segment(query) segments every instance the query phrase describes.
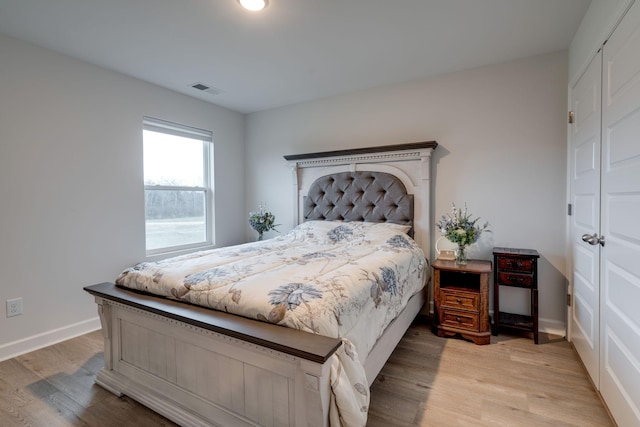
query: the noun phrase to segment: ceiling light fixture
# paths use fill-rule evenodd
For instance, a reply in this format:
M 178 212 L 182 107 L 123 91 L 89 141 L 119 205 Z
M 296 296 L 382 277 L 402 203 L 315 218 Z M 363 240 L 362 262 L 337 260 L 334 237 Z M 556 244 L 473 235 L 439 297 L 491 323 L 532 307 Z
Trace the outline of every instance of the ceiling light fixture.
M 268 4 L 268 0 L 238 0 L 239 4 L 246 9 L 252 11 L 259 11 L 265 8 Z

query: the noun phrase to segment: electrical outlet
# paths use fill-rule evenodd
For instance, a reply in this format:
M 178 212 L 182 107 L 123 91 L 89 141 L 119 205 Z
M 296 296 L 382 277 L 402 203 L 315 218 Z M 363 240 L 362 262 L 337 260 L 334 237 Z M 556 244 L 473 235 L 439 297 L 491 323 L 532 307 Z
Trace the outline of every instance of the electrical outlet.
M 11 299 L 6 301 L 6 305 L 7 317 L 11 317 L 19 315 L 21 315 L 23 311 L 23 300 L 20 296 L 20 298 Z

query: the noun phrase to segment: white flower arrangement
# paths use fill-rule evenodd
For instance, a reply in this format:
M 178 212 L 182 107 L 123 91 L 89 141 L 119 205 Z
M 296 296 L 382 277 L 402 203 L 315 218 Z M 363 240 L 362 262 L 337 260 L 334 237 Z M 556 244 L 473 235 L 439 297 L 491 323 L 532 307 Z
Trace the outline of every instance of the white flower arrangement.
M 275 224 L 275 216 L 270 212 L 266 210 L 264 205 L 260 203 L 258 212 L 249 212 L 249 223 L 254 230 L 259 233 L 259 239 L 261 239 L 263 233 L 272 230 L 277 231 L 275 227 L 280 224 Z
M 476 225 L 480 218 L 472 219 L 472 216 L 467 211 L 466 203 L 464 210 L 457 208 L 452 202 L 452 208 L 450 213 L 443 216 L 437 225 L 441 232 L 448 240 L 461 246 L 467 246 L 476 242 L 479 238 L 483 231 L 491 232 L 487 229 L 489 225 L 487 221 L 482 227 Z

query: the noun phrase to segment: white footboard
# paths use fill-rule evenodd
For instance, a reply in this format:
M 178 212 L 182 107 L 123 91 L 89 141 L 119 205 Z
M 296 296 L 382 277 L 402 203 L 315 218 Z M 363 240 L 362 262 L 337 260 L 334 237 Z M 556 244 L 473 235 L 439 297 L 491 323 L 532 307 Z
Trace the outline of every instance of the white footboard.
M 105 368 L 98 374 L 97 383 L 115 394 L 124 394 L 183 426 L 324 426 L 328 424 L 330 354 L 324 362 L 313 361 L 207 329 L 172 317 L 93 293 L 99 308 L 105 343 Z

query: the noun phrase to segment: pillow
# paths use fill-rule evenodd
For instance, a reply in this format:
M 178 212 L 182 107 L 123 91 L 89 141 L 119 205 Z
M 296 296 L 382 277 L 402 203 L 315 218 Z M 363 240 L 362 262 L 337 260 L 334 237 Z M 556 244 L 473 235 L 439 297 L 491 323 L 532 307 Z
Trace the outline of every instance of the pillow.
M 293 230 L 310 232 L 317 233 L 325 233 L 334 228 L 343 224 L 343 221 L 333 220 L 309 220 L 311 221 L 306 221 L 296 226 Z
M 358 227 L 362 230 L 368 233 L 375 233 L 390 232 L 396 234 L 407 234 L 411 228 L 411 225 L 407 225 L 399 224 L 388 222 L 382 222 L 378 223 L 372 222 L 350 222 L 347 224 L 359 224 Z
M 305 222 L 297 226 L 294 230 L 303 233 L 309 237 L 321 242 L 333 243 L 364 239 L 371 240 L 385 240 L 397 234 L 405 234 L 411 229 L 411 225 L 405 225 L 390 223 L 381 223 L 350 221 L 351 222 L 335 221 L 320 221 L 314 220 Z

